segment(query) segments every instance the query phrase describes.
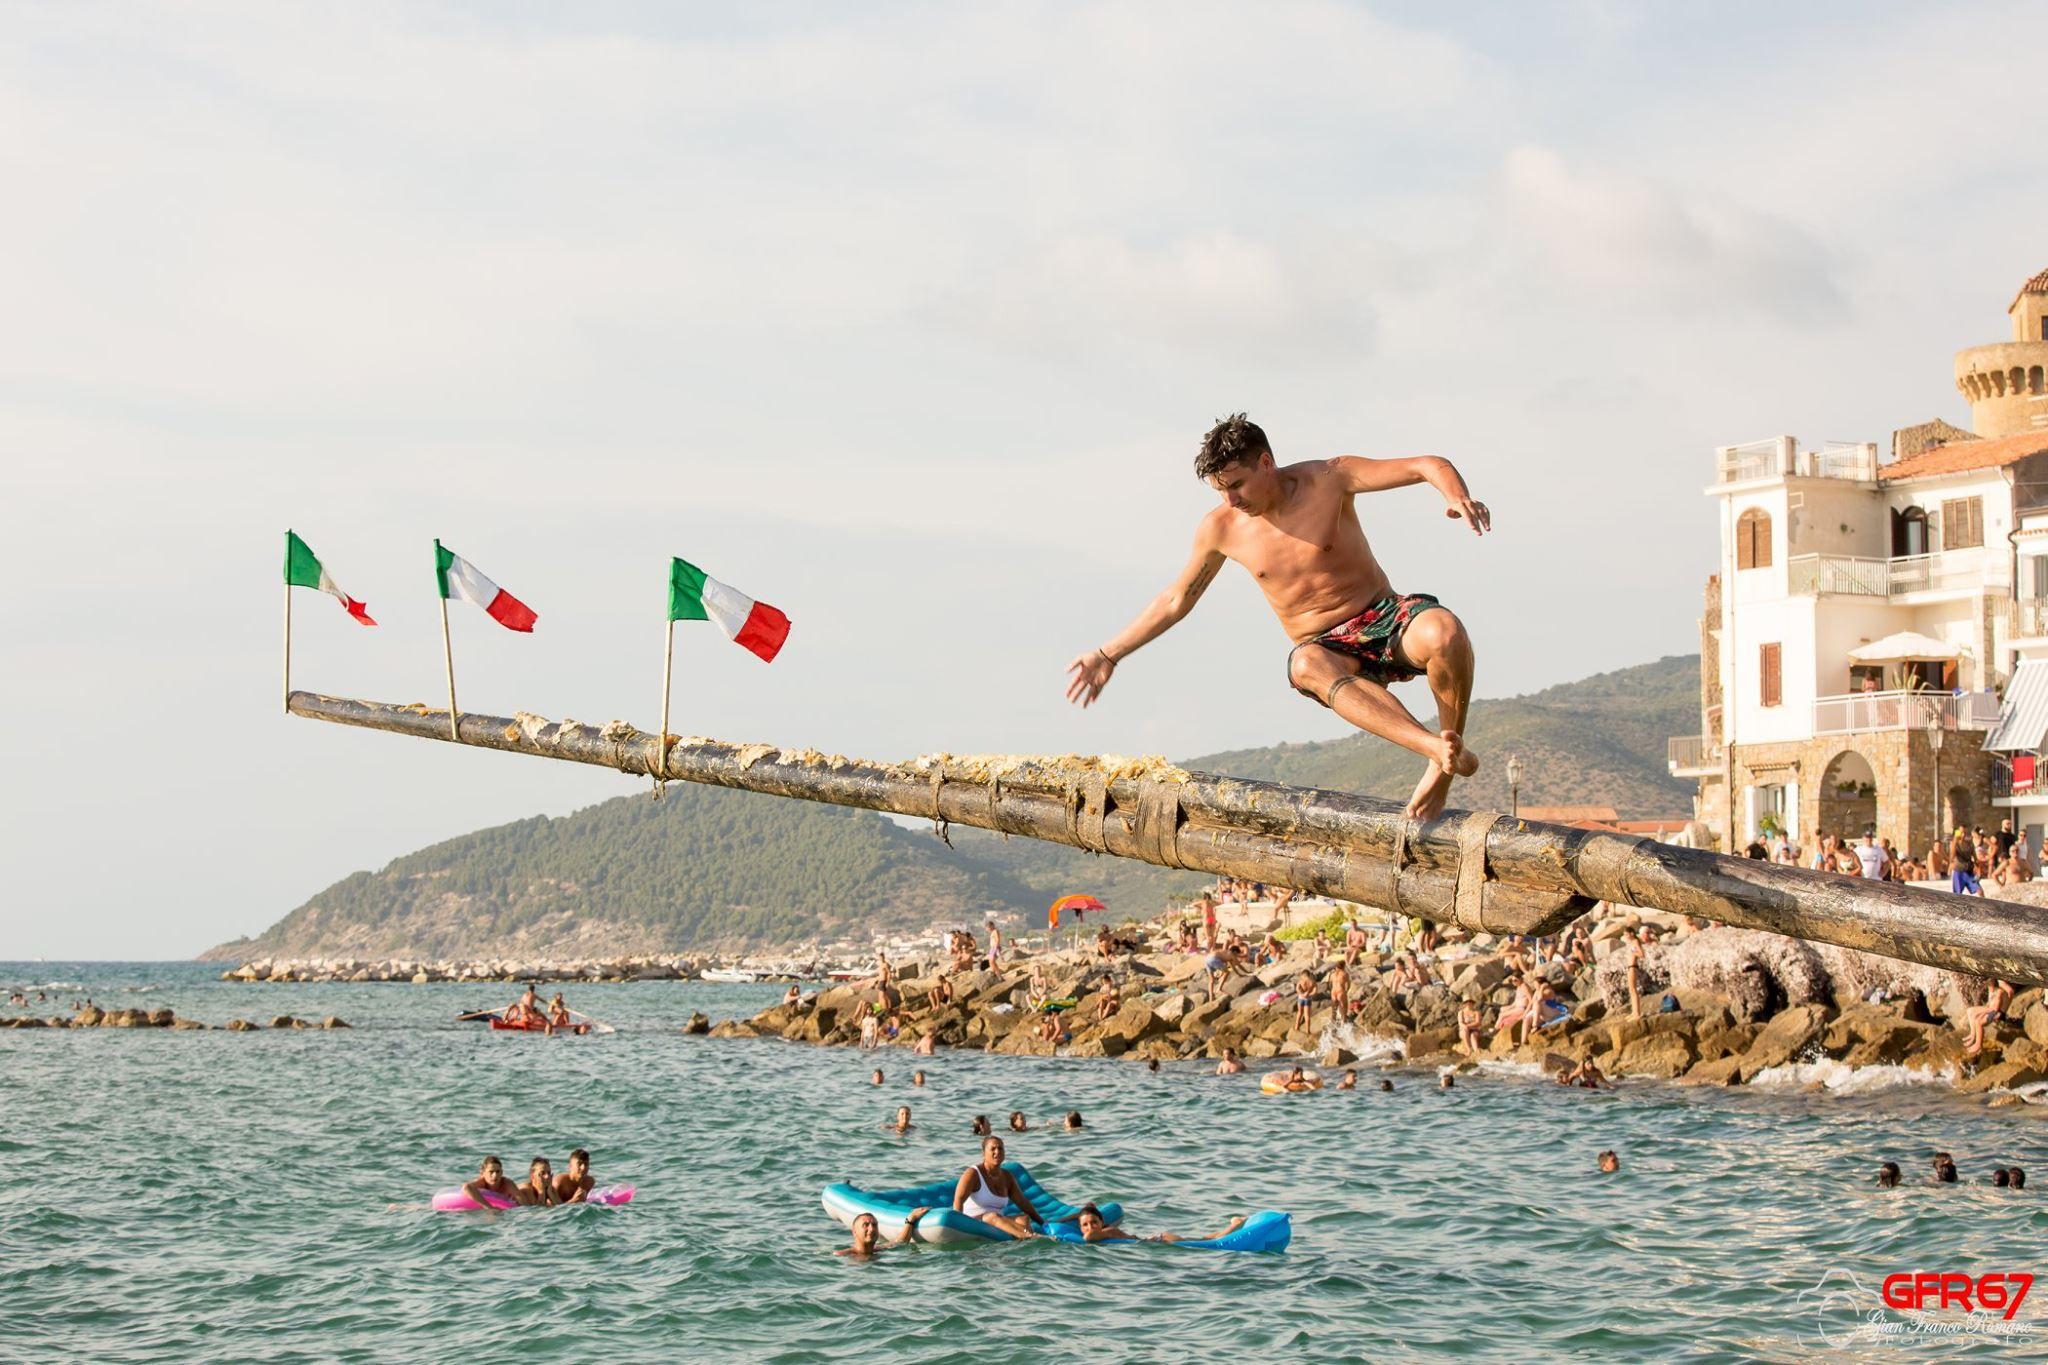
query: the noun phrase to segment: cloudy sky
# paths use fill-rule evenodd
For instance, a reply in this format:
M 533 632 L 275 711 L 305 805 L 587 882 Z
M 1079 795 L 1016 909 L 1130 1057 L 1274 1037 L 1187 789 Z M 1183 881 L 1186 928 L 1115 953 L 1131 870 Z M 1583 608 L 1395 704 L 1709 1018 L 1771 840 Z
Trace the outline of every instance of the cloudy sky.
M 1209 500 L 1188 462 L 1213 417 L 1249 408 L 1285 456 L 1447 454 L 1495 511 L 1498 534 L 1477 543 L 1422 489 L 1372 499 L 1364 519 L 1399 587 L 1440 594 L 1476 633 L 1482 695 L 1507 695 L 1693 648 L 1699 586 L 1715 552 L 1705 485 L 1715 444 L 1773 435 L 1880 441 L 1907 421 L 1968 418 L 1948 379 L 1954 349 L 2001 337 L 2016 283 L 2048 263 L 2048 184 L 2027 134 L 2040 120 L 2034 6 L 1807 5 L 909 4 L 222 3 L 6 5 L 0 28 L 0 534 L 6 956 L 177 957 L 263 926 L 339 875 L 481 825 L 630 791 L 623 778 L 286 720 L 278 706 L 281 532 L 295 526 L 383 624 L 366 632 L 314 593 L 295 604 L 299 685 L 401 702 L 443 695 L 429 543 L 437 534 L 540 611 L 534 636 L 511 636 L 468 607 L 454 619 L 465 708 L 654 721 L 665 557 L 680 552 L 795 618 L 792 644 L 769 668 L 699 626 L 679 648 L 676 729 L 891 757 L 941 748 L 1196 752 L 1338 732 L 1282 682 L 1286 642 L 1243 576 L 1225 576 L 1184 627 L 1126 665 L 1097 708 L 1067 708 L 1061 670 L 1161 587 Z

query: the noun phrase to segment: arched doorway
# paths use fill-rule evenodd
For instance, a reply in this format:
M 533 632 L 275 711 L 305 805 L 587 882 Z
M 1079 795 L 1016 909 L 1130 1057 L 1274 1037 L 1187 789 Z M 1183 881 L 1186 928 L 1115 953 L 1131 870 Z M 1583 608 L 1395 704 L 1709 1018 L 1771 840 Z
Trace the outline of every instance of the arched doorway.
M 1845 750 L 1834 757 L 1823 771 L 1818 798 L 1818 828 L 1820 832 L 1831 833 L 1846 841 L 1858 839 L 1878 824 L 1877 786 L 1874 772 L 1867 760 L 1854 750 Z
M 1952 835 L 1957 827 L 1972 829 L 1972 806 L 1970 789 L 1964 786 L 1952 786 L 1946 794 L 1944 821 L 1940 833 L 1944 836 Z

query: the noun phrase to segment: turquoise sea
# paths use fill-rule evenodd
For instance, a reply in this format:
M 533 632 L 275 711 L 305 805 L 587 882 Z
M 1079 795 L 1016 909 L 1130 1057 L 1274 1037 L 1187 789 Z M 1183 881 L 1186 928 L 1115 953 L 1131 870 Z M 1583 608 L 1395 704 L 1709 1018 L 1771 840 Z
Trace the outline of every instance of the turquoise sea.
M 1917 1085 L 1815 1096 L 1798 1087 L 1722 1092 L 1634 1082 L 1612 1093 L 1567 1092 L 1517 1073 L 1466 1077 L 1446 1093 L 1427 1072 L 1392 1071 L 1395 1090 L 1275 1098 L 1204 1068 L 942 1054 L 934 1058 L 684 1036 L 677 1027 L 693 1008 L 719 1018 L 753 1012 L 781 988 L 658 983 L 573 988 L 569 1002 L 617 1026 L 614 1034 L 569 1040 L 491 1033 L 451 1016 L 511 998 L 509 988 L 226 984 L 199 964 L 0 963 L 0 983 L 207 1020 L 340 1014 L 350 1032 L 0 1031 L 0 1359 L 30 1361 L 802 1361 L 1609 1359 L 1985 1358 L 2048 1352 L 2048 1284 L 1999 1336 L 1952 1312 L 1930 1321 L 1882 1308 L 1878 1285 L 1894 1272 L 2036 1273 L 2048 1228 L 2048 1133 L 2033 1109 L 1988 1112 Z M 1238 1211 L 1291 1210 L 1296 1239 L 1281 1257 L 1035 1244 L 894 1252 L 863 1265 L 829 1255 L 845 1236 L 819 1209 L 820 1187 L 839 1178 L 886 1187 L 955 1175 L 977 1156 L 969 1121 L 1018 1109 L 1033 1125 L 1009 1147 L 1060 1198 L 1118 1198 L 1134 1231 L 1208 1230 Z M 638 1185 L 630 1207 L 438 1215 L 426 1200 L 496 1152 L 512 1170 L 584 1145 L 600 1179 Z M 1983 1183 L 1993 1164 L 2027 1167 L 2033 1188 L 2014 1194 Z M 1934 1150 L 1954 1152 L 1964 1184 L 1923 1184 Z M 1906 1167 L 1907 1187 L 1880 1192 L 1871 1177 L 1885 1157 Z M 911 1103 L 917 1128 L 901 1138 L 882 1128 L 897 1103 Z M 1080 1135 L 1045 1126 L 1071 1108 L 1086 1116 Z M 1620 1154 L 1619 1174 L 1595 1173 L 1601 1148 Z

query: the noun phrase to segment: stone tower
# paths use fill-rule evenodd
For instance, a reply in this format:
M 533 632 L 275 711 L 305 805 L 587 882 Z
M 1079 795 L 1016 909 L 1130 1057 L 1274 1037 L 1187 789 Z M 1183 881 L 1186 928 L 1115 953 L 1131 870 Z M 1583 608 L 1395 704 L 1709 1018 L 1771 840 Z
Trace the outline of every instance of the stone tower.
M 1972 405 L 1974 431 L 1981 437 L 1994 438 L 2048 429 L 2048 269 L 2025 281 L 2008 310 L 2013 322 L 2012 341 L 1971 347 L 1956 353 L 1955 384 Z

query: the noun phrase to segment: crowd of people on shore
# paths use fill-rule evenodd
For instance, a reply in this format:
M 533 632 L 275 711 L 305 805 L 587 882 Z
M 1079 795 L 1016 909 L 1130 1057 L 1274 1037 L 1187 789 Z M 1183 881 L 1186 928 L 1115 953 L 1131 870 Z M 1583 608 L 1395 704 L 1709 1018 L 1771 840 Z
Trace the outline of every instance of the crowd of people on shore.
M 1752 841 L 1745 850 L 1746 857 L 1869 879 L 1902 882 L 1948 881 L 1952 893 L 1984 895 L 1984 881 L 2003 887 L 2031 881 L 2039 875 L 2038 850 L 2032 849 L 2024 831 L 2015 832 L 2011 819 L 2005 819 L 1997 831 L 1956 826 L 1951 837 L 1934 841 L 1923 857 L 1900 853 L 1889 838 L 1881 837 L 1868 826 L 1856 841 L 1826 830 L 1818 832 L 1812 851 L 1802 851 L 1781 833 Z

